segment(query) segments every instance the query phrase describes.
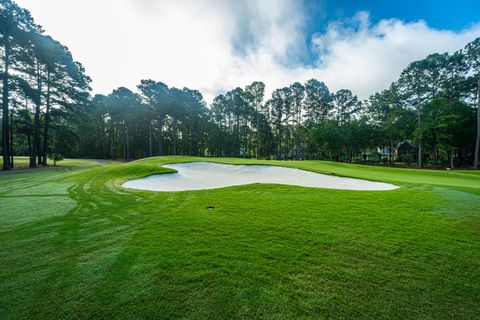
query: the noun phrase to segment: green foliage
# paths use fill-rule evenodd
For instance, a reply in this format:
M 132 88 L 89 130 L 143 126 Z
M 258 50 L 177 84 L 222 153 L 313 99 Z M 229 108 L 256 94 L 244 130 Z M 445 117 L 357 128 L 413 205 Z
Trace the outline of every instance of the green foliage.
M 217 96 L 208 108 L 199 91 L 187 88 L 175 88 L 151 79 L 141 80 L 137 93 L 123 87 L 118 88 L 108 95 L 90 96 L 89 79 L 82 65 L 74 60 L 68 48 L 43 32 L 27 11 L 7 0 L 1 5 L 0 49 L 4 54 L 0 55 L 2 73 L 2 150 L 4 167 L 9 168 L 9 153 L 31 156 L 30 165 L 46 164 L 46 155 L 54 149 L 68 157 L 78 157 L 132 160 L 155 155 L 223 156 L 266 159 L 274 158 L 283 160 L 328 159 L 339 161 L 371 161 L 363 156 L 366 151 L 378 148 L 392 151 L 382 156 L 386 164 L 404 160 L 395 154 L 397 144 L 407 141 L 414 144 L 417 165 L 422 166 L 424 161 L 439 167 L 472 165 L 474 158 L 476 141 L 480 141 L 480 131 L 476 137 L 475 98 L 479 69 L 479 39 L 475 39 L 463 49 L 453 53 L 433 54 L 409 64 L 388 88 L 361 102 L 348 88 L 333 92 L 321 81 L 313 79 L 274 90 L 270 97 L 265 97 L 265 83 L 256 81 L 243 88 L 238 87 Z
M 58 153 L 50 153 L 48 156 L 49 159 L 53 161 L 54 161 L 54 166 L 56 166 L 57 162 L 60 161 L 64 160 L 64 158 L 62 154 Z
M 41 27 L 36 24 L 28 11 L 17 6 L 13 1 L 7 0 L 1 2 L 0 11 L 0 52 L 0 64 L 2 71 L 2 102 L 3 106 L 2 117 L 2 150 L 4 163 L 8 170 L 8 157 L 10 153 L 15 154 L 14 149 L 19 143 L 23 150 L 22 154 L 29 154 L 31 158 L 30 166 L 34 167 L 39 163 L 46 165 L 47 154 L 51 148 L 51 142 L 56 143 L 61 137 L 65 137 L 63 127 L 72 127 L 72 123 L 68 116 L 75 112 L 74 108 L 79 105 L 85 106 L 89 99 L 89 85 L 90 79 L 85 75 L 85 71 L 82 65 L 74 60 L 67 47 L 44 33 Z M 16 139 L 12 139 L 13 134 Z

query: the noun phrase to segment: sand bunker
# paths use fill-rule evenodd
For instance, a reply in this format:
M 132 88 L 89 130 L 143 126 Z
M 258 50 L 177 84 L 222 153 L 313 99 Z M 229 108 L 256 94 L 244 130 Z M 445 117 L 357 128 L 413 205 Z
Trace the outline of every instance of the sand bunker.
M 122 185 L 127 188 L 155 191 L 162 191 L 166 192 L 179 191 L 211 189 L 242 185 L 259 183 L 268 184 L 280 184 L 319 188 L 325 188 L 349 190 L 392 190 L 399 187 L 389 184 L 358 179 L 346 178 L 316 173 L 298 169 L 264 165 L 233 165 L 205 162 L 191 162 L 185 163 L 168 164 L 163 166 L 178 171 L 177 173 L 169 173 L 153 175 L 147 177 L 126 182 Z

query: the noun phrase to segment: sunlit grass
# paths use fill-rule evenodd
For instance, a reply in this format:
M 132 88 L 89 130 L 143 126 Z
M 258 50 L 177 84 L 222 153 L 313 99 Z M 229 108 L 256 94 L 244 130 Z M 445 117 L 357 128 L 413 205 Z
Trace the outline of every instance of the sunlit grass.
M 151 318 L 224 318 L 349 318 L 479 318 L 480 293 L 480 176 L 467 172 L 396 169 L 314 161 L 296 162 L 280 162 L 231 159 L 209 159 L 165 157 L 142 160 L 127 164 L 108 164 L 91 168 L 50 170 L 0 175 L 0 315 L 6 319 L 25 318 L 111 318 L 128 319 Z M 348 191 L 273 185 L 252 185 L 212 190 L 165 193 L 128 190 L 120 186 L 126 180 L 172 170 L 161 168 L 161 162 L 212 160 L 230 163 L 263 163 L 285 165 L 326 173 L 395 183 L 402 188 L 391 191 Z
M 66 159 L 59 161 L 57 161 L 56 165 L 59 166 L 81 166 L 97 164 L 100 160 L 86 159 L 70 159 L 66 158 Z M 15 156 L 14 159 L 14 164 L 16 168 L 28 168 L 29 164 L 29 157 L 27 156 Z M 48 164 L 49 166 L 53 166 L 53 160 L 48 159 Z M 3 165 L 3 160 L 4 159 L 0 158 L 0 166 Z

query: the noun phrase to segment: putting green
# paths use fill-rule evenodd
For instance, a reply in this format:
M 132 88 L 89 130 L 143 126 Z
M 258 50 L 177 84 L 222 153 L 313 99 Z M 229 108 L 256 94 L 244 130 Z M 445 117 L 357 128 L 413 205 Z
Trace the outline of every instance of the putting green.
M 287 162 L 176 157 L 159 157 L 123 164 L 107 164 L 92 168 L 46 170 L 0 175 L 0 313 L 4 319 L 112 318 L 127 319 L 152 318 L 276 318 L 287 319 L 310 318 L 479 318 L 478 303 L 480 298 L 480 176 L 477 172 L 413 170 L 362 166 L 315 161 Z M 280 185 L 248 185 L 217 189 L 174 193 L 131 190 L 121 186 L 126 181 L 173 170 L 160 166 L 165 163 L 210 160 L 234 164 L 272 164 L 299 168 L 321 173 L 392 183 L 402 187 L 388 192 L 333 190 Z

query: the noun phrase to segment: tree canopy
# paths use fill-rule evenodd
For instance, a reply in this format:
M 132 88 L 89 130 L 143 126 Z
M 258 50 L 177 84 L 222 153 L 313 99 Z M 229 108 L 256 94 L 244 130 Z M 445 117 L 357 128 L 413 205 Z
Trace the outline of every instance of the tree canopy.
M 276 89 L 267 98 L 264 83 L 259 81 L 219 94 L 208 107 L 199 91 L 188 88 L 176 88 L 152 79 L 141 80 L 135 91 L 121 87 L 106 95 L 90 95 L 90 80 L 81 64 L 74 59 L 68 48 L 44 32 L 27 11 L 10 0 L 1 0 L 0 5 L 0 59 L 2 99 L 2 139 L 3 169 L 13 167 L 13 155 L 30 155 L 30 167 L 46 165 L 49 154 L 61 154 L 65 156 L 131 160 L 149 156 L 170 155 L 220 156 L 290 160 L 309 159 L 327 159 L 337 161 L 379 162 L 415 164 L 419 166 L 473 166 L 478 169 L 480 143 L 480 38 L 474 40 L 455 53 L 433 53 L 421 60 L 410 63 L 390 86 L 362 101 L 347 88 L 332 92 L 323 81 L 312 79 Z M 411 152 L 398 152 L 400 145 Z

